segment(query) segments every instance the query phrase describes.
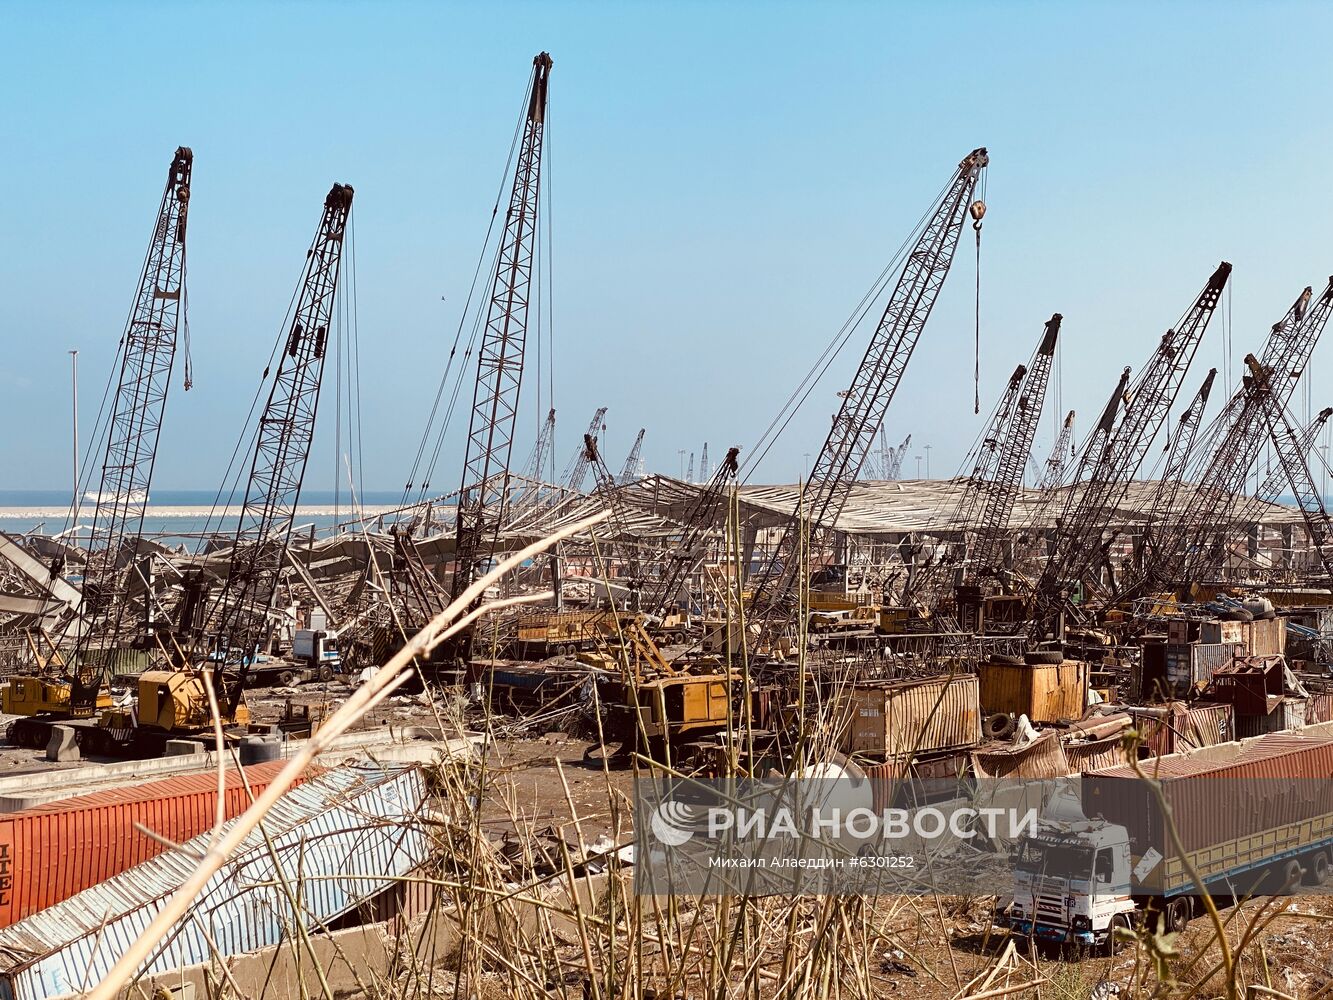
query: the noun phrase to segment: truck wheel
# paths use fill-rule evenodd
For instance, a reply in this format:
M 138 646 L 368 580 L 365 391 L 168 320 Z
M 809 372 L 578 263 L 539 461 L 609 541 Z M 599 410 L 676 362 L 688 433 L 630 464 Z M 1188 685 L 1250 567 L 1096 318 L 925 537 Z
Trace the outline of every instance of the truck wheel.
M 1280 884 L 1274 888 L 1284 893 L 1290 893 L 1294 888 L 1302 883 L 1304 876 L 1304 870 L 1298 861 L 1292 859 L 1285 864 L 1280 871 Z
M 1312 885 L 1321 885 L 1325 883 L 1333 871 L 1330 867 L 1327 851 L 1317 851 L 1308 858 L 1305 875 L 1306 882 Z
M 284 671 L 279 674 L 278 680 L 281 686 L 290 686 L 295 682 L 296 676 L 294 672 L 290 671 Z
M 333 668 L 329 664 L 324 664 L 319 669 L 319 680 L 326 683 L 332 680 L 334 676 Z
M 1166 917 L 1167 929 L 1172 932 L 1179 933 L 1185 930 L 1192 915 L 1193 909 L 1191 898 L 1185 896 L 1181 896 L 1172 900 L 1168 905 L 1166 911 Z
M 1104 947 L 1104 951 L 1107 956 L 1113 957 L 1121 952 L 1129 943 L 1118 936 L 1117 931 L 1132 932 L 1132 923 L 1128 914 L 1121 913 L 1113 916 L 1108 931 L 1108 935 Z

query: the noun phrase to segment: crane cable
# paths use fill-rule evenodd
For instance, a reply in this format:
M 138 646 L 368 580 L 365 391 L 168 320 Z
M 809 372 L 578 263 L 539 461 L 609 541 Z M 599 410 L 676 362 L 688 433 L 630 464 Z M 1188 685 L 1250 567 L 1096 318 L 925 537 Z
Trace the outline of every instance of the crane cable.
M 980 380 L 980 298 L 981 276 L 981 242 L 982 222 L 987 208 L 987 173 L 983 171 L 980 178 L 980 190 L 968 211 L 972 215 L 975 237 L 976 265 L 974 311 L 974 415 L 979 415 L 980 411 L 979 386 Z
M 981 219 L 974 220 L 973 227 L 975 234 L 976 258 L 976 278 L 974 312 L 974 415 L 979 415 L 979 385 L 980 377 L 979 366 L 980 344 L 980 276 L 981 254 Z

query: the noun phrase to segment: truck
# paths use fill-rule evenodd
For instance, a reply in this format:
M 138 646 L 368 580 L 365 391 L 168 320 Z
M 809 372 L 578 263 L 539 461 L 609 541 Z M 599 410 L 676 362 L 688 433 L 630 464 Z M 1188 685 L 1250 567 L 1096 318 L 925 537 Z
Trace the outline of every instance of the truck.
M 246 670 L 245 681 L 247 687 L 274 685 L 286 686 L 312 680 L 326 682 L 342 671 L 337 632 L 329 629 L 298 629 L 293 632 L 289 657 L 278 657 L 256 654 Z M 228 658 L 229 666 L 239 661 L 237 651 L 232 650 Z
M 1293 893 L 1301 884 L 1322 885 L 1333 871 L 1333 723 L 1326 723 L 1145 760 L 1140 767 L 1158 781 L 1186 857 L 1219 907 L 1252 893 Z M 1080 783 L 1081 814 L 1045 815 L 1018 844 L 1013 856 L 1013 902 L 999 915 L 1013 935 L 1042 941 L 1115 950 L 1116 927 L 1129 928 L 1146 913 L 1160 914 L 1169 930 L 1180 931 L 1202 908 L 1198 890 L 1171 838 L 1168 823 L 1151 788 L 1126 764 L 1084 774 Z

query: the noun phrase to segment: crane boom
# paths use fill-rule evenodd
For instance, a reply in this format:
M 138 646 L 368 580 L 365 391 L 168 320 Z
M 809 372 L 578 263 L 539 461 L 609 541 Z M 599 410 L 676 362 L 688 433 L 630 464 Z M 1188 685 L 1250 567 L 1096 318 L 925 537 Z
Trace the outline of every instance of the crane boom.
M 1063 479 L 1067 463 L 1067 458 L 1074 429 L 1075 411 L 1070 409 L 1063 422 L 1056 440 L 1046 460 L 1042 477 L 1038 485 L 1038 491 L 1047 491 L 1056 489 Z
M 911 436 L 909 433 L 904 440 L 893 450 L 885 475 L 886 480 L 897 480 L 901 473 L 902 463 L 911 444 Z
M 686 579 L 703 560 L 705 535 L 711 530 L 717 519 L 717 515 L 728 489 L 738 472 L 740 448 L 734 446 L 729 449 L 708 483 L 695 495 L 681 520 L 681 537 L 670 547 L 661 577 L 643 603 L 643 610 L 650 614 L 662 615 L 678 595 Z
M 603 427 L 603 423 L 608 407 L 602 406 L 596 410 L 577 451 L 566 467 L 563 478 L 564 487 L 570 492 L 575 493 L 581 492 L 587 475 L 590 459 L 586 444 L 587 437 L 598 438 Z
M 451 582 L 450 597 L 455 598 L 469 586 L 488 542 L 494 545 L 507 492 L 513 440 L 523 372 L 533 265 L 536 254 L 542 156 L 551 57 L 543 51 L 534 57 L 525 116 L 508 207 L 505 216 L 478 357 L 478 367 L 455 524 L 455 568 Z M 455 648 L 465 653 L 470 643 L 470 631 L 459 636 Z
M 638 477 L 638 470 L 644 437 L 646 432 L 646 428 L 640 428 L 631 449 L 625 460 L 618 482 L 622 484 L 631 482 Z
M 1022 385 L 1022 392 L 1007 427 L 977 528 L 977 548 L 973 555 L 971 575 L 992 574 L 998 570 L 1000 549 L 1008 533 L 1009 518 L 1022 485 L 1022 478 L 1031 450 L 1036 428 L 1043 408 L 1062 318 L 1061 314 L 1055 312 L 1045 326 L 1042 340 L 1032 358 Z
M 989 162 L 987 149 L 978 147 L 960 161 L 944 193 L 936 203 L 910 253 L 848 390 L 841 395 L 840 409 L 812 467 L 806 486 L 804 506 L 812 534 L 835 523 L 859 474 L 864 458 L 893 398 L 951 266 L 966 217 L 970 211 L 979 234 L 985 205 L 972 197 Z M 796 577 L 800 517 L 794 513 L 785 527 L 761 582 L 768 603 L 783 599 Z
M 1120 419 L 1110 425 L 1100 423 L 1091 445 L 1083 457 L 1083 467 L 1088 470 L 1087 481 L 1069 492 L 1054 552 L 1037 584 L 1037 599 L 1043 607 L 1035 627 L 1044 629 L 1060 601 L 1060 589 L 1069 581 L 1082 577 L 1102 548 L 1102 529 L 1109 511 L 1122 499 L 1172 406 L 1229 277 L 1232 265 L 1224 261 L 1219 264 L 1179 324 L 1163 335 L 1153 355 L 1128 392 Z
M 1243 484 L 1264 439 L 1270 431 L 1258 398 L 1244 383 L 1234 394 L 1208 432 L 1202 459 L 1188 478 L 1197 483 L 1141 571 L 1135 588 L 1141 590 L 1160 583 L 1201 578 L 1217 560 L 1231 522 L 1218 514 L 1243 491 Z M 1312 309 L 1312 289 L 1307 285 L 1280 321 L 1271 328 L 1258 363 L 1264 370 L 1282 374 L 1268 390 L 1284 407 L 1333 310 L 1333 278 Z
M 71 684 L 71 711 L 80 716 L 94 710 L 108 660 L 87 655 L 95 632 L 112 646 L 121 633 L 126 609 L 126 570 L 119 560 L 125 540 L 138 537 L 142 529 L 185 302 L 187 220 L 193 157 L 190 148 L 179 147 L 173 155 L 130 315 L 120 343 L 118 379 L 111 405 L 98 493 L 95 498 L 88 559 L 83 582 L 82 620 L 74 658 L 78 675 Z
M 244 503 L 238 520 L 226 581 L 217 598 L 216 647 L 224 659 L 230 649 L 239 648 L 246 665 L 267 625 L 267 612 L 276 593 L 300 495 L 314 433 L 324 364 L 341 268 L 346 232 L 354 193 L 350 185 L 334 184 L 326 197 L 319 225 L 308 253 L 296 297 L 292 321 L 278 356 L 277 367 L 258 425 Z M 229 713 L 233 715 L 241 697 L 244 675 L 233 684 L 229 696 Z

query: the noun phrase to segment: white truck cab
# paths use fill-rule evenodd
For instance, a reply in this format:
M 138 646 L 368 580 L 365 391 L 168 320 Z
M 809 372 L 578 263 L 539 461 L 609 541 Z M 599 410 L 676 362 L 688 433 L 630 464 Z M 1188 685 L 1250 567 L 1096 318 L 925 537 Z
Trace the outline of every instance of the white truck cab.
M 292 646 L 292 655 L 294 659 L 304 661 L 308 666 L 317 671 L 324 667 L 330 667 L 335 673 L 341 664 L 336 631 L 321 629 L 299 629 L 294 632 Z
M 1128 834 L 1123 826 L 1099 820 L 1061 821 L 1042 820 L 1035 832 L 1019 841 L 1014 860 L 1015 880 L 1013 901 L 1004 918 L 1012 933 L 1040 940 L 1096 946 L 1107 945 L 1116 926 L 1128 928 L 1137 905 L 1131 895 L 1131 855 Z

